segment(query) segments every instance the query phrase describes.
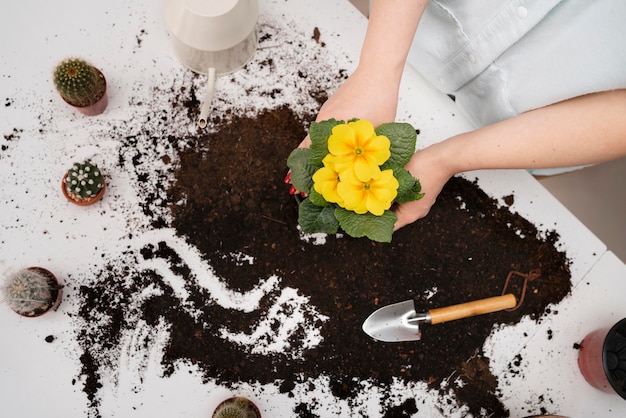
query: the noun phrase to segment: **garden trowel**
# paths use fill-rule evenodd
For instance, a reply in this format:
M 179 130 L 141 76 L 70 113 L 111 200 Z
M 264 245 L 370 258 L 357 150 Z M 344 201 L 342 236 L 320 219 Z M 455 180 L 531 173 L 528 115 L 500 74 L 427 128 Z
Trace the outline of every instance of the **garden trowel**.
M 505 294 L 505 295 L 483 299 L 446 307 L 432 309 L 425 312 L 420 312 L 416 300 L 409 300 L 385 306 L 372 313 L 362 325 L 363 331 L 373 338 L 385 342 L 415 341 L 421 339 L 420 324 L 436 324 L 513 308 L 517 306 L 517 300 L 514 294 Z

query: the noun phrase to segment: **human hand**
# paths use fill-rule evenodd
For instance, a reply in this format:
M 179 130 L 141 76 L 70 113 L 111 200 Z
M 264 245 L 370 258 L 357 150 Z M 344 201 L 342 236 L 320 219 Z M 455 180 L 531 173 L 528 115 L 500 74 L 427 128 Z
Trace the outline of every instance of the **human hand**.
M 333 118 L 346 121 L 353 118 L 365 119 L 370 121 L 375 126 L 388 122 L 393 122 L 395 118 L 398 100 L 398 82 L 385 74 L 379 74 L 373 69 L 358 68 L 322 106 L 316 118 L 317 122 Z M 308 134 L 299 146 L 304 147 L 310 146 L 310 140 Z
M 322 106 L 316 118 L 318 122 L 333 118 L 346 121 L 353 118 L 365 119 L 370 121 L 375 127 L 383 123 L 394 121 L 397 107 L 399 82 L 393 81 L 393 77 L 388 77 L 384 74 L 379 74 L 364 68 L 358 68 Z M 312 144 L 308 135 L 298 145 L 302 148 L 307 148 Z M 306 196 L 291 185 L 289 194 Z M 284 179 L 285 184 L 291 184 L 290 173 Z
M 445 163 L 440 160 L 438 153 L 438 147 L 435 145 L 415 153 L 406 168 L 412 175 L 420 181 L 421 187 L 421 192 L 425 194 L 421 199 L 399 205 L 393 210 L 398 218 L 394 226 L 394 230 L 396 230 L 426 216 L 435 202 L 441 191 L 447 182 L 455 173 L 450 171 Z

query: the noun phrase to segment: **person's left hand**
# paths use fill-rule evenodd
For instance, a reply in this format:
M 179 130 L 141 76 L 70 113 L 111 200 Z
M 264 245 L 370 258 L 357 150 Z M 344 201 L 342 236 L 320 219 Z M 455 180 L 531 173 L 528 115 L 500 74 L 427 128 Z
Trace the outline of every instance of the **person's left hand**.
M 425 195 L 419 200 L 397 205 L 394 211 L 398 218 L 394 226 L 395 231 L 426 216 L 430 210 L 444 186 L 454 173 L 450 173 L 447 169 L 446 164 L 438 161 L 437 146 L 432 146 L 415 153 L 406 168 L 414 177 L 420 181 L 421 187 L 421 191 Z

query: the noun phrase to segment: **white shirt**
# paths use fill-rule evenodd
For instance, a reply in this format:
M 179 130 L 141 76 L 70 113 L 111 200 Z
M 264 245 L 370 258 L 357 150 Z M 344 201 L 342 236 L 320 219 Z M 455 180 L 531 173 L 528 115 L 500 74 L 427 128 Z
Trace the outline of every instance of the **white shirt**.
M 626 0 L 430 0 L 418 27 L 408 60 L 428 81 L 445 93 L 454 95 L 461 110 L 477 128 L 539 107 L 588 93 L 626 87 Z

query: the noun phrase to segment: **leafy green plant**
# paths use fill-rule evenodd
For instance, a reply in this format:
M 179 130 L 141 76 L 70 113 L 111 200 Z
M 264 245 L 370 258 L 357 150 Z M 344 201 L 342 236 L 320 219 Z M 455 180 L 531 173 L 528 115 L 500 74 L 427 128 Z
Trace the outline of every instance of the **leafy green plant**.
M 261 418 L 259 411 L 253 403 L 248 399 L 244 397 L 233 397 L 221 403 L 216 409 L 213 414 L 213 418 Z
M 4 300 L 12 310 L 23 316 L 36 316 L 44 313 L 54 306 L 60 291 L 60 287 L 55 277 L 48 271 L 44 269 L 36 267 L 23 269 L 9 276 L 3 285 L 0 289 Z
M 106 91 L 106 82 L 104 77 L 100 71 L 96 68 L 82 59 L 76 58 L 68 58 L 59 63 L 55 68 L 53 75 L 54 84 L 58 92 L 66 102 L 74 106 L 80 107 L 84 107 L 92 105 L 99 101 L 104 95 Z
M 76 163 L 67 171 L 67 175 L 64 180 L 66 191 L 71 198 L 79 202 L 92 200 L 105 186 L 104 179 L 98 166 L 88 161 L 81 163 Z
M 417 135 L 415 129 L 408 123 L 387 123 L 375 128 L 369 121 L 356 119 L 347 122 L 331 119 L 312 123 L 309 132 L 311 148 L 298 148 L 292 151 L 287 161 L 293 186 L 307 196 L 300 204 L 298 222 L 304 233 L 337 233 L 340 228 L 349 235 L 355 237 L 365 236 L 374 241 L 390 242 L 397 217 L 391 209 L 394 203 L 404 203 L 419 199 L 423 196 L 420 183 L 404 168 L 414 154 Z

